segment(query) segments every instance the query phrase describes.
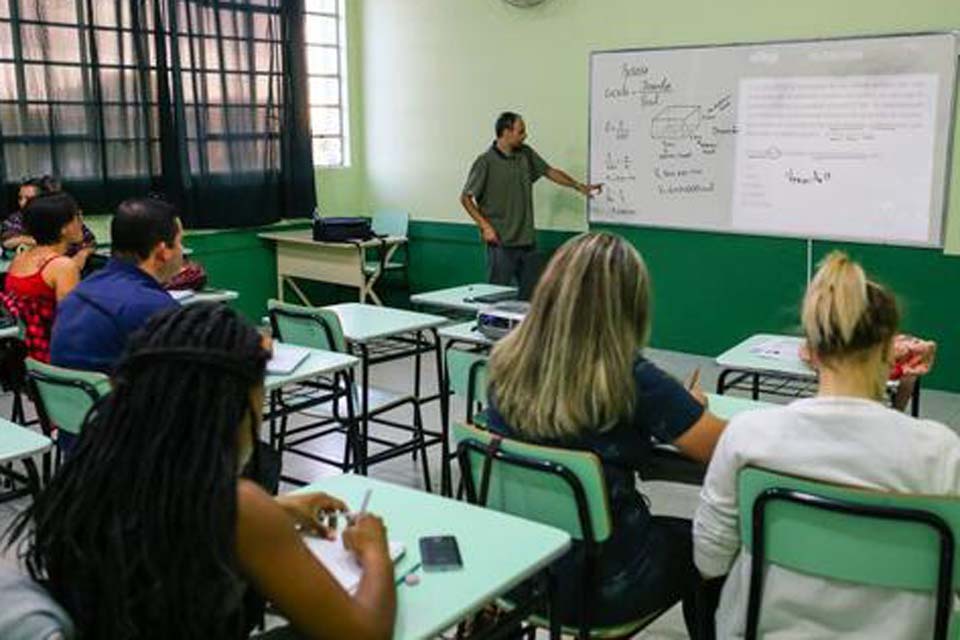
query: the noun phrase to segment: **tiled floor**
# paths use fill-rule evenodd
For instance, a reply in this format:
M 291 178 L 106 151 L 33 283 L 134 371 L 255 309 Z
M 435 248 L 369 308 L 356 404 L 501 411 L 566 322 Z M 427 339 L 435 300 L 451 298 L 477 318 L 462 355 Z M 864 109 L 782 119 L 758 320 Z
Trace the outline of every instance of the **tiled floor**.
M 664 483 L 647 483 L 643 490 L 650 497 L 655 512 L 691 518 L 697 500 L 697 491 L 695 487 Z M 715 388 L 718 371 L 712 359 L 665 351 L 649 350 L 647 355 L 666 370 L 684 379 L 696 368 L 701 367 L 702 388 L 709 391 Z M 924 389 L 921 407 L 922 416 L 941 421 L 956 429 L 960 424 L 960 395 Z M 421 466 L 407 455 L 373 467 L 370 475 L 381 479 L 422 489 Z M 383 364 L 373 369 L 372 384 L 402 392 L 409 392 L 412 388 L 411 360 Z M 647 639 L 671 639 L 687 637 L 679 607 L 675 607 L 636 637 Z M 296 456 L 286 455 L 284 462 L 284 472 L 293 476 L 308 480 L 336 473 L 335 469 Z M 335 436 L 312 444 L 312 449 L 333 456 L 342 456 L 343 440 Z M 17 512 L 26 504 L 25 499 L 0 505 L 0 531 L 4 530 Z M 428 429 L 439 429 L 440 421 L 438 403 L 432 403 L 424 408 L 424 421 Z M 440 471 L 438 450 L 434 448 L 430 458 L 430 466 L 435 492 L 439 487 Z M 425 358 L 424 371 L 424 389 L 431 392 L 436 388 L 436 375 Z M 455 397 L 451 402 L 451 414 L 455 420 L 465 414 L 463 401 Z M 9 415 L 10 397 L 0 397 L 0 415 Z M 12 553 L 0 550 L 0 562 L 13 563 Z M 396 417 L 408 418 L 409 410 L 397 410 Z M 299 418 L 293 423 L 298 425 L 303 418 Z

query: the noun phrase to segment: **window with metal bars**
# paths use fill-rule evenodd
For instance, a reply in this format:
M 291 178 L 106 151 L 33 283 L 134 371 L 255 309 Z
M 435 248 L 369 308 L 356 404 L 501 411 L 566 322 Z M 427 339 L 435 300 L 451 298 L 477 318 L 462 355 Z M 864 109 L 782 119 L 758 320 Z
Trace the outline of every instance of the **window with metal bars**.
M 305 0 L 305 38 L 306 42 L 310 113 L 313 148 L 313 161 L 316 166 L 331 167 L 349 166 L 349 152 L 346 65 L 346 39 L 345 0 Z
M 110 209 L 122 195 L 143 195 L 148 189 L 159 190 L 175 200 L 198 226 L 254 224 L 312 209 L 312 174 L 306 137 L 306 121 L 291 113 L 294 93 L 305 94 L 306 78 L 293 72 L 289 62 L 294 42 L 302 48 L 303 0 L 173 0 L 0 0 L 0 183 L 10 187 L 27 175 L 53 174 L 94 210 Z M 301 163 L 310 168 L 310 177 L 295 169 Z

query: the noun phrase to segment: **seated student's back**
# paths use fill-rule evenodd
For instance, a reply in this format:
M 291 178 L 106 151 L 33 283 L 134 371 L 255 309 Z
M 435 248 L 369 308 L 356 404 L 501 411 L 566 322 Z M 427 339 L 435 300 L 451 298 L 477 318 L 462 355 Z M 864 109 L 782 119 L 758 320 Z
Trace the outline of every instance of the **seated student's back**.
M 742 553 L 738 523 L 737 477 L 740 470 L 749 465 L 834 483 L 899 492 L 950 495 L 960 494 L 960 439 L 945 426 L 932 421 L 915 419 L 882 404 L 899 314 L 892 293 L 867 280 L 861 268 L 840 253 L 827 258 L 808 289 L 803 306 L 803 324 L 811 354 L 820 376 L 818 395 L 783 407 L 740 414 L 730 422 L 716 449 L 705 480 L 694 526 L 695 557 L 698 568 L 707 578 L 728 574 L 716 618 L 718 638 L 743 637 L 750 576 L 750 558 Z M 760 631 L 763 637 L 818 638 L 927 638 L 932 636 L 933 598 L 920 594 L 839 583 L 770 566 L 765 577 Z
M 565 622 L 575 623 L 580 602 L 590 609 L 591 623 L 597 626 L 621 624 L 665 610 L 682 598 L 688 629 L 695 638 L 702 630 L 696 620 L 695 599 L 699 579 L 692 563 L 690 521 L 651 515 L 646 499 L 636 488 L 636 472 L 651 454 L 651 438 L 676 445 L 686 456 L 706 462 L 724 423 L 704 408 L 702 394 L 694 393 L 642 356 L 641 349 L 648 333 L 650 284 L 645 265 L 635 249 L 618 236 L 602 233 L 581 235 L 565 243 L 553 256 L 534 292 L 531 308 L 523 323 L 495 346 L 491 359 L 489 429 L 512 438 L 595 453 L 602 463 L 613 521 L 612 536 L 604 543 L 597 563 L 600 588 L 584 591 L 582 581 L 583 549 L 574 549 L 559 562 L 561 574 L 571 576 L 560 584 L 560 609 Z
M 154 198 L 131 199 L 120 204 L 111 224 L 112 240 L 112 257 L 105 267 L 83 281 L 61 302 L 53 328 L 51 359 L 53 364 L 69 368 L 109 372 L 124 350 L 128 337 L 157 312 L 177 304 L 163 288 L 163 283 L 178 272 L 182 261 L 182 230 L 176 209 L 169 203 Z

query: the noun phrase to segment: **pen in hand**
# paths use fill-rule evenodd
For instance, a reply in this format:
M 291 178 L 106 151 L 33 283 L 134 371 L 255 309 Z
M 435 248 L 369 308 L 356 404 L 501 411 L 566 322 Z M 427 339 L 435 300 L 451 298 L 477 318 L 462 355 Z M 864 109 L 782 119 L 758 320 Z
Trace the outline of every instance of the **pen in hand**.
M 700 367 L 697 367 L 691 375 L 688 381 L 686 386 L 688 390 L 692 390 L 696 389 L 699 385 L 700 379 Z

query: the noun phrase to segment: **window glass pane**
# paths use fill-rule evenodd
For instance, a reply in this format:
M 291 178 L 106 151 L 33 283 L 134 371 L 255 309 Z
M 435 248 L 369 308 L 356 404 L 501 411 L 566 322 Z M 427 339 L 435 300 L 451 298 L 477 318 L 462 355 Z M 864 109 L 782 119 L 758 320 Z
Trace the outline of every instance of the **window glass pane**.
M 245 23 L 245 16 L 246 12 L 233 11 L 228 9 L 223 9 L 219 11 L 219 15 L 221 34 L 228 37 L 236 37 L 245 34 L 246 30 Z
M 146 174 L 149 170 L 147 154 L 150 148 L 144 146 L 142 142 L 137 142 L 107 142 L 106 149 L 107 172 L 111 176 L 133 176 Z
M 20 0 L 20 18 L 27 20 L 38 20 L 50 22 L 60 22 L 72 24 L 77 24 L 76 5 L 76 0 Z M 103 4 L 98 2 L 93 4 Z
M 100 160 L 100 146 L 93 142 L 72 142 L 70 143 L 58 143 L 53 150 L 56 156 L 59 175 L 64 179 L 75 178 L 89 178 L 98 176 L 100 172 L 99 164 Z
M 92 24 L 100 26 L 107 26 L 111 27 L 116 26 L 117 22 L 116 17 L 116 6 L 114 2 L 106 1 L 100 1 L 96 2 L 92 2 Z
M 315 165 L 326 166 L 336 166 L 342 164 L 342 142 L 340 138 L 313 138 L 313 161 Z
M 338 39 L 338 19 L 325 16 L 307 14 L 306 19 L 306 40 L 311 43 L 320 44 L 336 44 Z
M 21 25 L 21 34 L 24 59 L 49 62 L 80 62 L 80 41 L 77 29 L 65 27 L 51 27 L 35 25 Z
M 18 95 L 16 81 L 15 66 L 11 63 L 0 64 L 0 100 L 10 100 L 17 99 Z
M 335 107 L 333 108 L 311 108 L 311 125 L 313 134 L 334 135 L 340 134 L 340 109 Z
M 255 70 L 264 72 L 279 71 L 281 66 L 281 52 L 276 44 L 264 42 L 254 42 Z
M 9 9 L 9 2 L 12 0 L 0 0 L 0 18 L 6 18 L 10 16 Z
M 337 49 L 328 47 L 314 46 L 307 46 L 307 50 L 308 70 L 310 74 L 338 74 L 338 54 Z
M 306 0 L 305 6 L 306 12 L 335 13 L 337 10 L 337 0 Z
M 95 127 L 95 120 L 89 117 L 91 114 L 87 112 L 87 107 L 83 105 L 52 105 L 51 110 L 53 131 L 57 133 L 68 134 L 81 134 L 92 135 Z
M 13 55 L 13 50 L 11 26 L 9 23 L 4 23 L 0 22 L 0 58 L 12 59 Z M 0 6 L 7 1 L 5 0 L 0 0 Z
M 150 116 L 144 114 L 142 107 L 135 105 L 127 106 L 105 106 L 103 112 L 104 134 L 107 139 L 121 138 L 126 139 L 136 138 L 143 139 L 149 136 L 146 118 L 147 117 L 156 117 L 154 108 Z
M 26 82 L 27 100 L 56 100 L 83 101 L 84 95 L 81 67 L 64 67 L 48 65 L 24 64 L 24 71 Z
M 33 175 L 53 174 L 52 163 L 48 144 L 34 145 L 7 142 L 3 145 L 3 149 L 8 179 L 16 180 Z
M 279 40 L 281 36 L 278 17 L 260 13 L 252 15 L 253 20 L 254 38 L 259 39 Z
M 309 101 L 311 105 L 334 105 L 339 104 L 339 80 L 336 78 L 327 78 L 311 77 L 309 80 Z

